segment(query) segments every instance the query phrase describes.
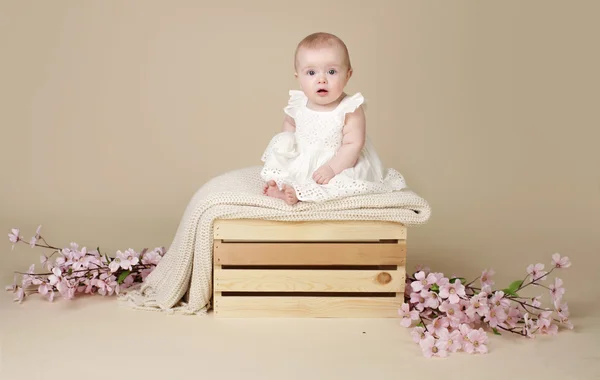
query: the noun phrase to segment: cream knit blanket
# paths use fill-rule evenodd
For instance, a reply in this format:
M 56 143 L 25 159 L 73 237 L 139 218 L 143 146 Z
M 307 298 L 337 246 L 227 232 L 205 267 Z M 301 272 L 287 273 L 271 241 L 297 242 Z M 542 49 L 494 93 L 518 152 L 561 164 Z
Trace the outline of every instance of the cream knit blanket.
M 231 171 L 210 180 L 198 190 L 186 208 L 173 241 L 164 257 L 143 283 L 120 294 L 119 299 L 138 309 L 195 314 L 206 314 L 210 304 L 212 292 L 212 269 L 213 223 L 215 219 L 262 219 L 284 221 L 347 220 L 375 220 L 400 222 L 408 226 L 415 226 L 425 223 L 430 217 L 430 207 L 425 200 L 410 190 L 406 189 L 390 193 L 351 197 L 320 203 L 301 202 L 291 207 L 281 200 L 265 196 L 262 192 L 263 182 L 260 176 L 261 167 L 257 166 Z

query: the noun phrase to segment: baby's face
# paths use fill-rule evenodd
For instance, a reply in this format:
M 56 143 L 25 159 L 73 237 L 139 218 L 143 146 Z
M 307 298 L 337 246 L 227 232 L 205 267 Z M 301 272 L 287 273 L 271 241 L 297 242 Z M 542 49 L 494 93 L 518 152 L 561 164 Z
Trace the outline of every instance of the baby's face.
M 301 87 L 311 103 L 324 106 L 336 101 L 341 96 L 350 77 L 351 73 L 344 61 L 344 57 L 343 50 L 337 46 L 314 49 L 301 48 L 298 52 L 297 57 L 297 76 Z

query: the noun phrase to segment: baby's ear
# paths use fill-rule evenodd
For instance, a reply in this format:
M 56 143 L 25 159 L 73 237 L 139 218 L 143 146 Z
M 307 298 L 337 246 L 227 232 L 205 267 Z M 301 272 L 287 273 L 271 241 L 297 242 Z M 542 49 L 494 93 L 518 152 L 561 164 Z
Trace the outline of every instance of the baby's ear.
M 353 73 L 353 71 L 351 67 L 348 71 L 347 75 L 347 79 L 345 80 L 349 80 L 351 77 Z
M 298 76 L 297 72 L 294 73 L 295 78 L 299 77 Z

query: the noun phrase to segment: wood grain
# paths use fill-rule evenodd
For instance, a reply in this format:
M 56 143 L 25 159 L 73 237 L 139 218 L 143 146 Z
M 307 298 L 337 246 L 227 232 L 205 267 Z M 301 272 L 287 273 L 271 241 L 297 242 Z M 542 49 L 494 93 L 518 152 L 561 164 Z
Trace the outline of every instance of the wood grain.
M 214 313 L 216 317 L 270 317 L 283 318 L 287 317 L 340 318 L 398 318 L 398 309 L 404 300 L 400 294 L 398 297 L 367 297 L 363 298 L 355 297 L 254 297 L 218 296 L 215 301 L 216 308 Z
M 253 291 L 302 292 L 394 292 L 399 293 L 404 291 L 405 285 L 405 267 L 400 267 L 392 271 L 370 270 L 298 270 L 294 269 L 286 270 L 259 270 L 215 269 L 214 274 L 214 285 L 215 291 Z
M 214 240 L 214 258 L 215 264 L 222 265 L 404 265 L 406 256 L 406 246 L 405 241 L 400 241 L 396 244 L 380 243 L 313 243 L 309 244 L 301 243 L 230 243 Z
M 406 239 L 407 228 L 400 223 L 379 221 L 321 221 L 301 222 L 277 221 L 246 219 L 235 219 L 227 220 L 221 219 L 214 222 L 214 239 L 237 241 L 376 241 L 392 239 Z

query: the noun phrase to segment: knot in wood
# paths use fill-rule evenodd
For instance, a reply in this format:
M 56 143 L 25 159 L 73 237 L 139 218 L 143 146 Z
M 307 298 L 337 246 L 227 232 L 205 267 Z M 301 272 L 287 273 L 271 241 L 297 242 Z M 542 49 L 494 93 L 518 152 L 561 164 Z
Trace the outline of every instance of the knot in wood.
M 389 273 L 385 272 L 382 272 L 377 275 L 377 282 L 381 284 L 385 284 L 389 283 L 392 279 L 392 277 Z

